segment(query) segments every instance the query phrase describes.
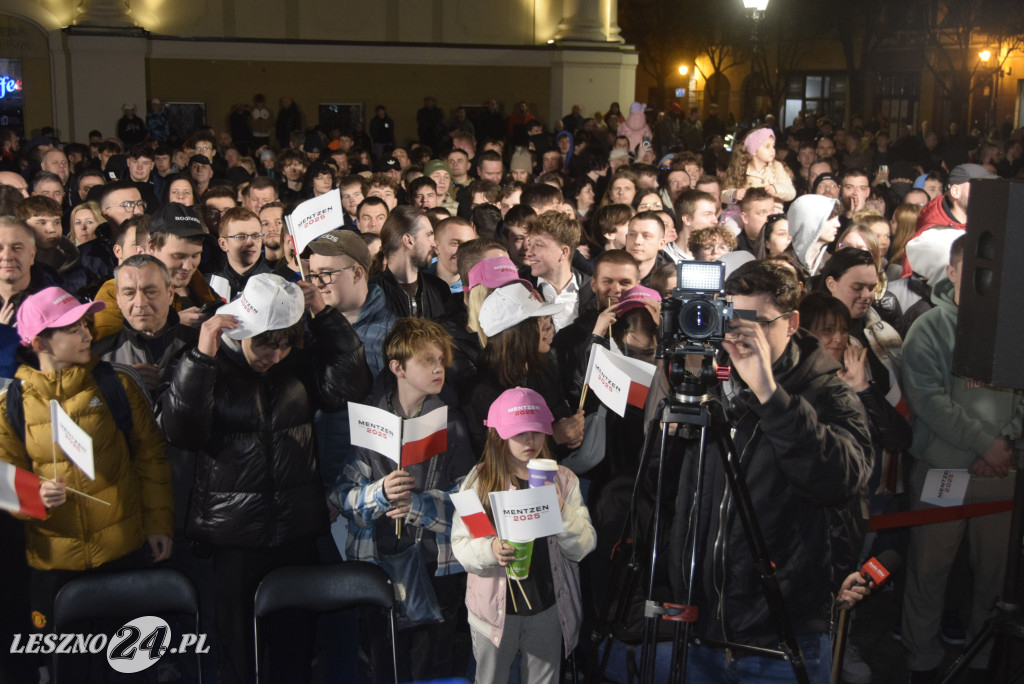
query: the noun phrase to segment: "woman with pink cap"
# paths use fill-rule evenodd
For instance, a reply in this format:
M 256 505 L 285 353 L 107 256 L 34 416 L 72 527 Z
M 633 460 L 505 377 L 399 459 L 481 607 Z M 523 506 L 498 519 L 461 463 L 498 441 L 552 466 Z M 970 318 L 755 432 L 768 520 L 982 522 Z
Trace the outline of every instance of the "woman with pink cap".
M 784 164 L 775 160 L 775 134 L 771 128 L 764 127 L 751 130 L 742 141 L 734 146 L 730 164 L 723 182 L 722 201 L 731 204 L 740 203 L 748 187 L 764 187 L 769 194 L 776 199 L 776 210 L 781 210 L 784 203 L 793 200 L 796 196 L 791 174 Z
M 521 653 L 521 682 L 528 683 L 558 683 L 561 662 L 576 646 L 582 615 L 582 602 L 577 563 L 595 548 L 596 535 L 575 474 L 560 465 L 554 475 L 564 532 L 534 540 L 528 575 L 512 584 L 506 568 L 516 559 L 517 548 L 494 536 L 473 538 L 460 515 L 453 518 L 452 537 L 453 552 L 468 573 L 466 602 L 477 670 L 475 682 L 507 683 L 516 653 Z M 491 492 L 527 488 L 530 475 L 527 464 L 534 459 L 550 459 L 546 437 L 552 434 L 553 415 L 539 393 L 517 386 L 502 393 L 489 407 L 486 423 L 488 434 L 481 462 L 467 475 L 460 490 L 474 490 L 493 525 L 489 496 Z

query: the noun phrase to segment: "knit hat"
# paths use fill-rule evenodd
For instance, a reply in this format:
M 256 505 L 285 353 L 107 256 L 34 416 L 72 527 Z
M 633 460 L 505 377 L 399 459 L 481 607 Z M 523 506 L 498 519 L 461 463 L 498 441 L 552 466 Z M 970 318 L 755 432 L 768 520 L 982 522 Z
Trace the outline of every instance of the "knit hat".
M 448 173 L 450 178 L 452 174 L 450 168 L 446 161 L 439 159 L 433 159 L 428 161 L 424 167 L 424 176 L 429 178 L 435 171 L 442 170 Z
M 487 427 L 494 428 L 502 439 L 508 439 L 527 432 L 538 432 L 549 435 L 553 434 L 552 427 L 554 418 L 543 397 L 531 388 L 515 387 L 504 392 L 491 404 L 485 424 Z
M 745 149 L 751 156 L 755 155 L 758 149 L 764 144 L 766 140 L 770 138 L 774 139 L 774 132 L 769 128 L 760 128 L 752 131 L 746 136 L 743 142 Z
M 524 170 L 528 172 L 532 171 L 532 162 L 528 149 L 521 147 L 517 147 L 512 156 L 510 164 L 510 170 Z

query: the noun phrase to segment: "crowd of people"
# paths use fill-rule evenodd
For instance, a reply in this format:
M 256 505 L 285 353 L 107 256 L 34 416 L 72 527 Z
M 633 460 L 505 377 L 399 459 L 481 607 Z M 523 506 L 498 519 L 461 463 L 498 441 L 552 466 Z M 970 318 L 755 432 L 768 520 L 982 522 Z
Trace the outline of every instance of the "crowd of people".
M 908 558 L 900 635 L 913 682 L 934 681 L 946 640 L 981 629 L 1002 584 L 1009 513 L 911 528 L 909 533 L 866 534 L 868 516 L 918 507 L 930 468 L 969 468 L 968 501 L 1010 499 L 1023 404 L 1019 394 L 953 375 L 952 358 L 971 182 L 1022 173 L 1020 130 L 999 142 L 903 131 L 892 142 L 884 121 L 855 118 L 846 130 L 808 111 L 782 131 L 771 117 L 749 129 L 728 130 L 715 112 L 653 111 L 640 103 L 587 117 L 581 107 L 546 125 L 521 101 L 507 118 L 492 99 L 473 117 L 460 107 L 449 120 L 431 96 L 417 113 L 416 141 L 406 145 L 384 106 L 348 130 L 304 128 L 297 104 L 284 97 L 276 122 L 262 95 L 233 109 L 227 130 L 173 131 L 157 99 L 144 120 L 127 104 L 114 140 L 94 131 L 87 143 L 60 143 L 51 131 L 28 142 L 0 129 L 0 373 L 9 387 L 0 398 L 0 458 L 39 476 L 46 519 L 4 517 L 4 634 L 52 631 L 54 597 L 66 582 L 88 573 L 169 565 L 187 573 L 199 588 L 213 649 L 203 662 L 218 682 L 253 682 L 252 602 L 260 580 L 277 567 L 349 560 L 381 564 L 403 587 L 397 636 L 401 682 L 469 675 L 480 682 L 558 682 L 566 669 L 592 673 L 599 656 L 590 640 L 604 597 L 624 590 L 609 579 L 633 484 L 649 502 L 653 479 L 638 469 L 653 406 L 671 391 L 659 340 L 663 299 L 684 296 L 676 287 L 680 262 L 724 262 L 726 296 L 742 311 L 711 355 L 731 373 L 709 390 L 729 423 L 754 506 L 812 682 L 828 682 L 836 606 L 853 607 L 872 587 L 857 570 L 867 557 L 894 548 Z M 668 443 L 658 593 L 679 601 L 691 591 L 699 611 L 689 669 L 692 681 L 778 681 L 791 673 L 791 663 L 759 652 L 780 642 L 717 457 L 697 476 L 694 441 L 676 437 Z M 384 616 L 369 608 L 337 623 L 289 613 L 267 621 L 269 681 L 308 681 L 315 661 L 332 681 L 391 679 L 390 645 Z M 518 584 L 507 579 L 518 548 L 497 537 L 473 537 L 450 497 L 473 489 L 493 522 L 488 493 L 528 487 L 527 464 L 537 457 L 560 463 L 554 479 L 564 530 L 533 545 L 531 572 Z M 350 439 L 349 403 L 370 405 L 406 420 L 447 409 L 447 447 L 432 459 L 405 467 Z M 646 407 L 611 413 L 585 385 L 592 346 L 658 366 Z M 286 219 L 300 202 L 337 190 L 345 221 L 296 253 Z M 50 445 L 50 400 L 54 400 L 94 438 L 96 477 L 92 480 Z M 945 592 L 963 539 L 974 587 L 969 605 Z M 26 654 L 2 660 L 7 681 L 35 681 L 47 667 Z M 845 681 L 871 681 L 871 672 L 851 647 L 843 659 Z M 629 648 L 612 659 L 605 676 L 624 682 L 637 664 Z M 986 652 L 971 662 L 972 681 L 985 681 Z M 686 551 L 695 539 L 700 559 L 691 578 Z M 671 368 L 672 382 L 699 370 Z

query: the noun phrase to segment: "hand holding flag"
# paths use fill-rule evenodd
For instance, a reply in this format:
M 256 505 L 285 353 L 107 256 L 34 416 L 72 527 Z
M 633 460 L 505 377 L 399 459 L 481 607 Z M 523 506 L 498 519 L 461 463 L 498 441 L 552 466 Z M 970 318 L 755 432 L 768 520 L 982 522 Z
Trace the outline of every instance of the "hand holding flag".
M 20 469 L 8 463 L 0 461 L 0 508 L 18 514 L 43 519 L 47 518 L 47 511 L 40 490 L 41 479 L 36 475 L 28 471 Z M 62 497 L 54 497 L 54 506 L 62 502 Z

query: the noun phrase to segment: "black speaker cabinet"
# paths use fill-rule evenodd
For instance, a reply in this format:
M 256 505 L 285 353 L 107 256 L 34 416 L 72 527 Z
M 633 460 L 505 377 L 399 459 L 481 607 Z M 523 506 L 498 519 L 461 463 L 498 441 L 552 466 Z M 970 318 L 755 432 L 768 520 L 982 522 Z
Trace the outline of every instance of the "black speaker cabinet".
M 1001 387 L 1024 389 L 1024 182 L 996 179 L 971 181 L 968 209 L 967 234 L 953 364 L 955 374 Z

